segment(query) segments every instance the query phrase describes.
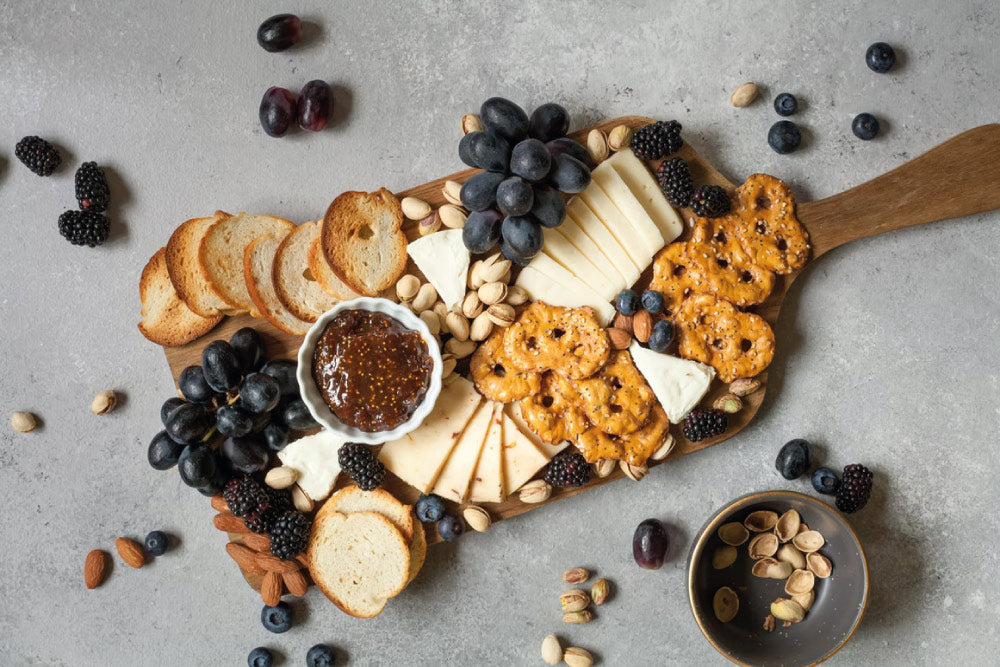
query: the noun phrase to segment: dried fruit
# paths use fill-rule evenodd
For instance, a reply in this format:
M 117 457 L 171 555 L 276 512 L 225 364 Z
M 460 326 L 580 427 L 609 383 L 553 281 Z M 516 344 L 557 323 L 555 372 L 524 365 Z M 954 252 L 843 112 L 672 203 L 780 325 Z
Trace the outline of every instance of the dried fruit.
M 762 532 L 772 530 L 776 525 L 778 518 L 777 513 L 767 510 L 758 510 L 749 514 L 744 521 L 744 526 L 749 530 L 753 532 Z
M 543 502 L 551 496 L 552 488 L 545 480 L 535 480 L 523 485 L 519 491 L 519 499 L 525 503 L 534 504 Z
M 832 565 L 829 559 L 818 553 L 813 552 L 808 554 L 805 559 L 807 564 L 808 571 L 820 578 L 828 578 L 832 572 Z
M 733 564 L 737 557 L 738 553 L 736 548 L 732 546 L 726 545 L 717 548 L 713 553 L 712 560 L 712 567 L 715 569 L 723 569 Z
M 808 570 L 796 569 L 789 576 L 785 583 L 784 591 L 789 595 L 801 595 L 812 591 L 815 584 L 815 575 Z
M 594 583 L 591 589 L 591 600 L 595 606 L 602 606 L 607 600 L 610 593 L 610 586 L 608 581 L 603 578 L 599 578 Z
M 757 99 L 759 92 L 758 86 L 752 82 L 747 82 L 742 84 L 734 90 L 731 96 L 731 102 L 732 106 L 740 108 L 747 106 Z
M 798 530 L 801 523 L 801 518 L 798 512 L 794 509 L 790 509 L 781 515 L 776 524 L 773 532 L 782 543 L 788 542 L 798 534 Z
M 748 545 L 748 553 L 751 558 L 756 560 L 762 558 L 774 556 L 777 551 L 779 542 L 777 537 L 772 533 L 768 532 L 758 534 L 752 539 Z
M 578 568 L 572 568 L 564 572 L 562 576 L 564 583 L 571 585 L 577 585 L 586 582 L 591 576 L 589 571 L 583 568 L 576 567 Z
M 770 604 L 770 612 L 776 619 L 793 623 L 799 622 L 803 620 L 805 612 L 801 605 L 793 600 L 785 598 L 779 598 Z
M 570 667 L 591 667 L 594 661 L 592 656 L 587 650 L 576 647 L 568 647 L 563 656 L 563 661 Z
M 576 612 L 585 610 L 590 604 L 590 597 L 587 592 L 580 589 L 572 589 L 563 593 L 560 597 L 560 604 L 564 612 Z
M 563 651 L 558 639 L 553 633 L 544 638 L 541 648 L 541 656 L 543 661 L 548 665 L 556 665 L 563 660 Z
M 588 610 L 583 610 L 579 611 L 569 612 L 563 615 L 563 622 L 571 624 L 584 624 L 589 623 L 592 619 L 592 613 Z
M 145 555 L 141 546 L 133 540 L 123 537 L 118 537 L 115 543 L 117 552 L 124 562 L 135 569 L 141 568 L 145 562 Z
M 84 578 L 85 584 L 88 589 L 93 589 L 99 586 L 103 581 L 106 575 L 109 561 L 108 555 L 104 551 L 95 549 L 89 552 L 86 557 L 84 567 Z
M 488 512 L 483 508 L 476 506 L 468 506 L 463 511 L 463 517 L 469 526 L 478 532 L 486 532 L 491 526 L 491 518 Z
M 720 526 L 717 532 L 718 536 L 725 544 L 733 546 L 739 546 L 746 542 L 749 537 L 749 532 L 743 524 L 736 522 L 730 522 Z
M 112 390 L 106 390 L 97 394 L 92 401 L 91 408 L 91 412 L 96 415 L 104 415 L 109 413 L 114 410 L 117 402 L 116 393 Z
M 727 585 L 718 589 L 713 597 L 713 609 L 716 617 L 720 622 L 727 623 L 734 619 L 739 610 L 739 599 L 735 591 Z
M 744 397 L 753 393 L 759 389 L 761 385 L 760 381 L 754 378 L 741 378 L 734 381 L 730 384 L 729 391 L 732 394 L 739 397 Z
M 28 433 L 34 430 L 37 426 L 37 420 L 30 412 L 14 412 L 11 417 L 11 426 L 17 431 L 23 433 Z

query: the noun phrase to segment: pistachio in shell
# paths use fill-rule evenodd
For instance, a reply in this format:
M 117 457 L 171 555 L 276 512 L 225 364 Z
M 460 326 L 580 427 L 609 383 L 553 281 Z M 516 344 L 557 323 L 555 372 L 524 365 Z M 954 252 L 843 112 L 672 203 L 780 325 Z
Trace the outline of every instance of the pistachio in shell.
M 749 530 L 753 532 L 762 532 L 774 529 L 779 517 L 776 512 L 765 510 L 758 510 L 749 514 L 744 521 L 744 526 Z
M 748 545 L 748 552 L 750 557 L 756 560 L 767 557 L 771 557 L 775 555 L 778 549 L 779 542 L 777 536 L 770 532 L 756 534 L 750 541 Z
M 790 509 L 780 516 L 775 526 L 774 532 L 778 539 L 783 543 L 789 542 L 794 536 L 798 534 L 798 530 L 801 523 L 801 518 L 798 512 L 794 509 Z
M 715 569 L 724 569 L 732 565 L 735 561 L 738 555 L 735 547 L 729 545 L 725 545 L 717 548 L 713 553 L 712 558 L 712 567 Z
M 783 544 L 777 549 L 776 557 L 778 561 L 790 563 L 796 569 L 806 569 L 806 560 L 803 554 L 792 544 Z
M 773 558 L 766 557 L 756 562 L 753 566 L 751 571 L 754 576 L 762 578 L 770 578 L 784 580 L 792 573 L 793 569 L 791 564 L 786 562 L 780 562 Z
M 825 539 L 818 531 L 810 530 L 799 534 L 794 537 L 792 543 L 801 551 L 808 554 L 819 550 L 825 543 Z
M 730 522 L 720 526 L 717 532 L 720 539 L 726 544 L 732 546 L 739 546 L 746 542 L 749 537 L 749 533 L 742 523 L 734 522 Z
M 801 522 L 799 526 L 796 534 L 800 534 L 806 532 L 810 530 L 808 526 L 805 522 Z
M 802 607 L 804 611 L 808 612 L 813 604 L 815 599 L 815 591 L 809 591 L 808 593 L 793 595 L 791 599 L 796 602 Z
M 777 598 L 770 606 L 771 613 L 776 619 L 788 622 L 795 623 L 802 621 L 805 615 L 805 611 L 798 602 L 787 598 Z
M 797 569 L 791 573 L 786 581 L 784 589 L 788 595 L 798 595 L 807 593 L 813 590 L 815 583 L 815 577 L 813 573 L 807 570 Z
M 807 569 L 817 577 L 824 579 L 829 577 L 832 572 L 832 565 L 829 559 L 819 553 L 813 552 L 806 556 Z
M 713 598 L 713 609 L 717 619 L 721 622 L 726 623 L 730 622 L 736 615 L 739 609 L 739 599 L 735 591 L 727 585 L 717 590 Z

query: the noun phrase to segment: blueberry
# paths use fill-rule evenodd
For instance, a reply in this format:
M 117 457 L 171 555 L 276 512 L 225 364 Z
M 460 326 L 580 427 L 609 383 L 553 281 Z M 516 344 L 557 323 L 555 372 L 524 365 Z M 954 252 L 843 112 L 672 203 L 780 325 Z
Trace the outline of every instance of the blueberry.
M 277 380 L 269 375 L 262 373 L 252 373 L 245 378 L 239 389 L 241 405 L 248 409 L 252 412 L 258 414 L 269 412 L 277 406 L 281 395 L 281 388 Z
M 202 371 L 209 386 L 217 392 L 226 392 L 236 387 L 242 377 L 242 372 L 239 358 L 233 348 L 227 341 L 217 340 L 208 344 L 202 351 Z
M 144 546 L 147 553 L 152 556 L 157 557 L 163 555 L 166 551 L 168 547 L 168 539 L 166 534 L 159 530 L 155 530 L 147 534 L 144 541 Z
M 465 527 L 461 519 L 452 515 L 446 515 L 441 518 L 437 525 L 438 534 L 443 539 L 447 541 L 454 541 L 464 533 Z
M 855 136 L 862 140 L 871 140 L 878 134 L 879 128 L 879 123 L 876 117 L 869 113 L 860 113 L 852 120 L 852 130 Z
M 655 315 L 661 313 L 664 307 L 664 299 L 662 293 L 656 290 L 647 289 L 642 293 L 641 298 L 642 307 L 651 314 Z
M 244 327 L 235 332 L 229 341 L 239 360 L 244 373 L 250 373 L 258 370 L 265 361 L 264 357 L 265 345 L 259 333 L 251 327 Z
M 501 236 L 511 250 L 519 256 L 529 258 L 533 257 L 541 250 L 544 239 L 539 223 L 530 216 L 507 216 L 501 226 Z
M 866 53 L 866 65 L 873 71 L 877 73 L 886 73 L 893 67 L 896 61 L 896 57 L 893 48 L 889 45 L 883 42 L 877 42 L 869 46 Z
M 216 470 L 216 462 L 211 448 L 202 444 L 196 444 L 185 447 L 178 459 L 178 471 L 183 482 L 188 486 L 196 488 L 206 486 L 211 482 Z
M 150 443 L 147 454 L 150 466 L 157 470 L 166 470 L 176 465 L 181 454 L 185 448 L 184 444 L 178 443 L 171 439 L 165 430 L 156 434 Z
M 421 495 L 418 499 L 415 506 L 416 514 L 419 520 L 425 523 L 434 523 L 441 520 L 444 515 L 445 507 L 443 499 L 437 495 L 431 494 L 429 495 Z
M 568 130 L 570 121 L 568 111 L 559 104 L 549 102 L 540 106 L 533 111 L 529 120 L 529 135 L 544 142 L 565 136 Z
M 630 316 L 634 315 L 640 309 L 640 299 L 636 292 L 630 289 L 624 289 L 616 297 L 616 310 L 623 315 Z
M 273 667 L 274 663 L 274 657 L 271 651 L 264 647 L 257 647 L 250 652 L 247 659 L 248 667 Z
M 470 211 L 479 211 L 491 208 L 496 204 L 497 188 L 505 178 L 504 174 L 490 171 L 483 171 L 469 178 L 462 186 L 460 193 L 461 203 Z
M 192 365 L 183 369 L 178 379 L 178 386 L 181 392 L 188 401 L 195 403 L 201 403 L 208 402 L 214 397 L 215 392 L 208 384 L 205 378 L 201 367 L 197 365 Z
M 583 191 L 590 184 L 591 178 L 590 170 L 587 164 L 568 154 L 563 154 L 556 157 L 547 181 L 554 187 L 561 192 L 575 194 Z
M 222 450 L 227 459 L 231 462 L 233 468 L 241 472 L 248 473 L 258 472 L 265 469 L 269 460 L 269 451 L 262 438 L 256 435 L 244 437 L 227 437 L 222 445 Z
M 815 470 L 812 476 L 811 481 L 814 489 L 818 492 L 824 494 L 835 494 L 840 484 L 840 480 L 835 471 L 826 467 L 822 467 Z
M 275 422 L 271 422 L 266 425 L 262 431 L 263 438 L 269 449 L 273 451 L 281 451 L 286 447 L 289 441 L 289 430 L 284 426 Z
M 253 431 L 254 422 L 253 415 L 247 411 L 236 405 L 223 405 L 218 408 L 215 414 L 216 429 L 223 435 L 240 437 L 248 434 Z
M 534 194 L 534 203 L 531 210 L 531 215 L 544 227 L 553 228 L 561 225 L 566 215 L 566 204 L 559 192 L 549 186 L 537 183 L 533 188 Z
M 285 406 L 282 413 L 282 420 L 289 429 L 297 431 L 304 431 L 314 428 L 319 425 L 312 416 L 304 402 L 301 398 L 296 397 L 288 402 Z
M 781 93 L 774 99 L 774 108 L 777 114 L 781 116 L 791 116 L 797 109 L 797 100 L 794 95 L 787 93 Z
M 545 144 L 537 139 L 526 139 L 515 145 L 511 153 L 510 164 L 511 172 L 530 182 L 536 182 L 546 177 L 549 173 L 552 163 L 552 156 Z
M 336 655 L 334 649 L 328 645 L 318 644 L 310 648 L 307 653 L 306 660 L 307 667 L 333 667 L 336 663 Z
M 475 211 L 470 213 L 463 229 L 463 241 L 467 249 L 473 254 L 485 253 L 499 241 L 502 217 L 496 210 L 488 209 L 483 211 Z
M 523 109 L 515 103 L 502 97 L 492 97 L 481 104 L 480 115 L 485 128 L 512 143 L 519 141 L 527 135 L 529 124 L 529 118 Z
M 801 144 L 801 134 L 799 129 L 796 124 L 790 121 L 778 121 L 771 126 L 768 133 L 768 143 L 773 150 L 781 155 L 795 150 Z
M 531 211 L 534 200 L 532 187 L 529 183 L 517 176 L 513 176 L 501 182 L 496 191 L 497 206 L 504 215 L 523 215 Z
M 654 324 L 649 338 L 647 342 L 649 349 L 661 353 L 666 351 L 672 340 L 674 333 L 672 324 L 666 320 L 660 320 Z
M 278 382 L 282 397 L 298 393 L 298 385 L 296 376 L 297 364 L 296 360 L 284 359 L 278 359 L 267 362 L 260 370 L 260 372 L 270 376 Z
M 177 397 L 173 397 L 166 400 L 162 405 L 160 411 L 161 421 L 165 427 L 170 415 L 177 408 L 186 403 L 184 399 Z
M 780 450 L 776 459 L 775 466 L 785 479 L 792 480 L 799 478 L 808 470 L 810 463 L 810 454 L 809 443 L 803 439 L 793 439 L 785 444 Z
M 285 602 L 280 602 L 274 606 L 265 605 L 262 609 L 261 616 L 261 621 L 265 629 L 274 633 L 281 633 L 285 632 L 291 628 L 293 620 L 293 609 Z

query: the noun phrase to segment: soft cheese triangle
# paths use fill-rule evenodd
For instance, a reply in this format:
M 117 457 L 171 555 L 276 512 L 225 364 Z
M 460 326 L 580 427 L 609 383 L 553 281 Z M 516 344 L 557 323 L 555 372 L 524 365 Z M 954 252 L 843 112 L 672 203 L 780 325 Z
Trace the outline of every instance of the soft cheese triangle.
M 290 443 L 282 450 L 277 455 L 283 466 L 291 467 L 298 472 L 297 482 L 302 491 L 315 501 L 322 500 L 330 494 L 341 470 L 338 460 L 338 450 L 346 441 L 332 431 L 324 430 L 313 435 L 305 436 Z
M 672 423 L 680 423 L 705 395 L 715 374 L 713 367 L 695 361 L 683 359 L 643 348 L 634 340 L 628 349 L 636 366 L 645 378 Z
M 420 270 L 434 287 L 449 310 L 459 309 L 466 293 L 467 277 L 470 261 L 470 255 L 462 239 L 463 229 L 440 231 L 423 237 L 408 244 L 407 251 Z
M 604 163 L 613 168 L 624 180 L 633 194 L 641 203 L 660 231 L 665 242 L 669 243 L 681 235 L 684 227 L 681 217 L 668 201 L 644 162 L 637 157 L 630 149 L 617 152 Z

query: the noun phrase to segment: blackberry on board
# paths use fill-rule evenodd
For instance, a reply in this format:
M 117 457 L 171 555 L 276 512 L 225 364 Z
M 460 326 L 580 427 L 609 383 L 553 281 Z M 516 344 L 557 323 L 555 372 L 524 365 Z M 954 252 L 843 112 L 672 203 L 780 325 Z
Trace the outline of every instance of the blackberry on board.
M 730 197 L 724 188 L 716 185 L 704 185 L 694 189 L 691 196 L 690 206 L 697 216 L 707 218 L 718 218 L 730 211 Z
M 634 133 L 630 146 L 637 156 L 644 159 L 658 159 L 674 153 L 680 149 L 683 144 L 680 134 L 681 130 L 681 124 L 675 120 L 669 121 L 658 121 L 642 128 Z
M 15 146 L 15 156 L 34 173 L 40 176 L 50 176 L 61 162 L 61 156 L 56 148 L 43 139 L 37 136 L 29 136 L 22 138 Z
M 257 507 L 244 517 L 247 528 L 256 533 L 269 533 L 278 518 L 293 507 L 290 492 L 286 490 L 280 490 L 265 488 L 263 497 Z
M 270 550 L 272 555 L 282 560 L 289 560 L 301 553 L 306 549 L 310 535 L 311 521 L 307 516 L 296 510 L 286 510 L 274 519 L 269 531 Z
M 685 418 L 683 431 L 685 438 L 692 442 L 698 441 L 723 434 L 728 426 L 728 415 L 721 410 L 694 410 Z
M 868 468 L 859 464 L 852 464 L 844 467 L 840 483 L 836 493 L 836 506 L 841 512 L 852 513 L 862 509 L 867 503 L 871 496 L 873 484 L 873 474 Z
M 108 207 L 110 196 L 110 189 L 104 174 L 95 162 L 85 162 L 77 170 L 75 176 L 75 193 L 80 209 L 90 211 L 105 212 Z
M 381 486 L 385 476 L 385 467 L 375 456 L 370 448 L 362 444 L 354 443 L 345 443 L 338 451 L 338 460 L 341 467 L 360 488 L 365 491 L 371 491 Z
M 573 452 L 563 452 L 554 457 L 550 462 L 545 474 L 545 481 L 554 486 L 565 487 L 582 486 L 590 480 L 590 466 L 581 454 Z
M 691 201 L 693 186 L 690 169 L 685 160 L 679 157 L 661 162 L 657 172 L 657 179 L 664 194 L 670 203 L 679 207 L 687 207 Z
M 58 219 L 58 226 L 60 234 L 74 245 L 94 247 L 102 245 L 107 239 L 109 234 L 109 221 L 105 215 L 91 211 L 66 210 Z
M 242 518 L 255 511 L 266 498 L 266 491 L 251 476 L 246 475 L 231 479 L 225 486 L 223 490 L 223 497 L 230 512 L 236 516 Z

